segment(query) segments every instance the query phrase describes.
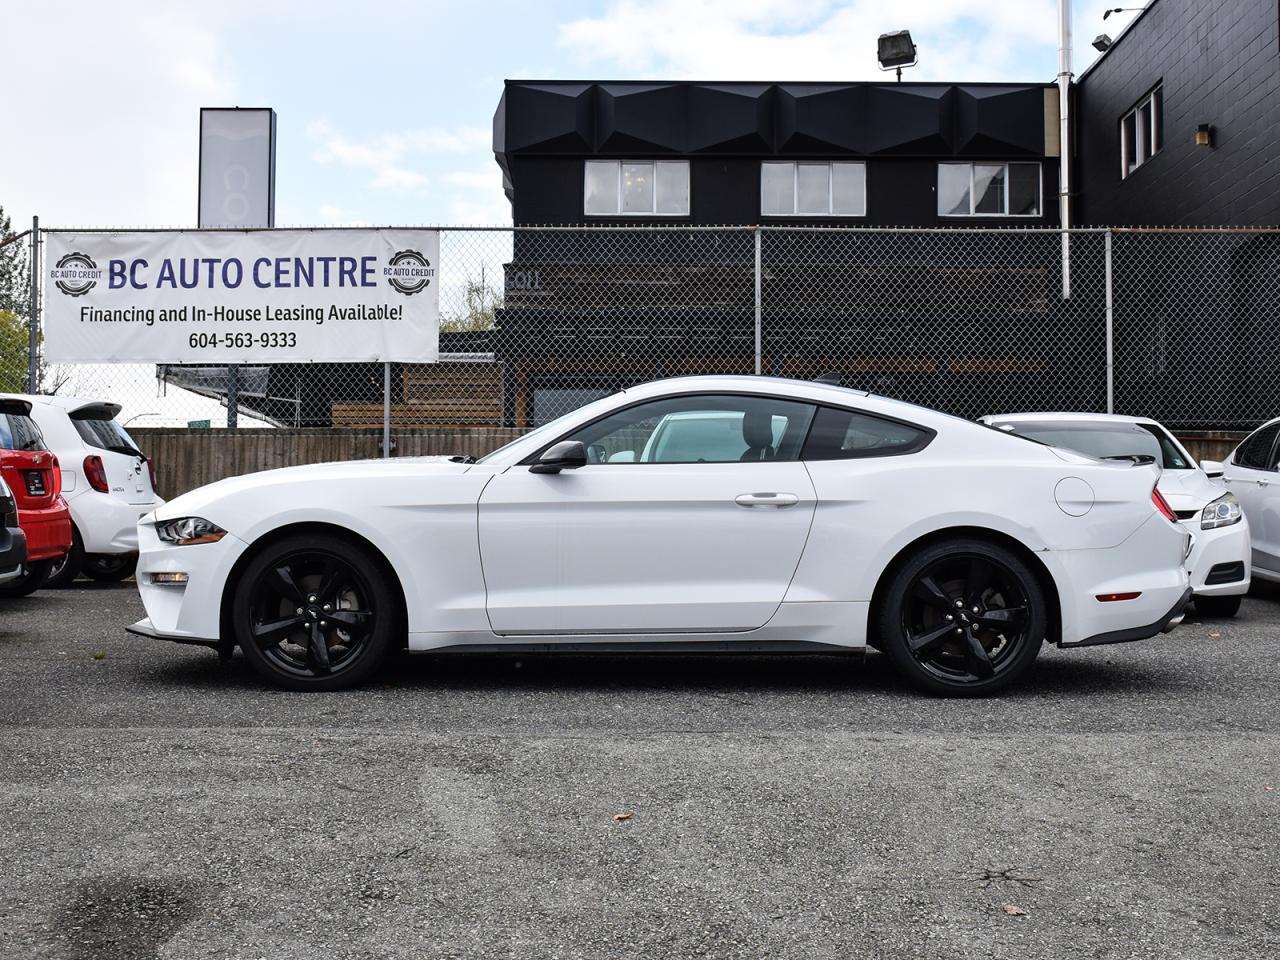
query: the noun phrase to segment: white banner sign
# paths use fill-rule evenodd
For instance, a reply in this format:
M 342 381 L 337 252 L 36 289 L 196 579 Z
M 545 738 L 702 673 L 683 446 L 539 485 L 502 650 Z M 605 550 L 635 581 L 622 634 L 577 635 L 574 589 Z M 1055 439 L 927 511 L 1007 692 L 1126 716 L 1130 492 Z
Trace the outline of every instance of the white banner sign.
M 433 230 L 295 230 L 84 233 L 45 231 L 44 354 L 49 362 L 263 363 L 268 362 L 357 361 L 437 362 L 438 354 L 439 235 Z

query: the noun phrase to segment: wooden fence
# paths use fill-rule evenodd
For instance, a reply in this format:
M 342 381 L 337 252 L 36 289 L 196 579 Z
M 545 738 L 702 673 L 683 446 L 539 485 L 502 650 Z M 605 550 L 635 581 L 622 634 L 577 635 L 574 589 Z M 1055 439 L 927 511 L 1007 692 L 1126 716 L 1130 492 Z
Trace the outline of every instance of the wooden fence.
M 199 429 L 130 428 L 131 436 L 156 465 L 159 493 L 167 499 L 205 484 L 227 477 L 286 466 L 324 462 L 377 458 L 382 456 L 382 430 L 313 428 L 287 429 Z M 392 436 L 394 455 L 398 457 L 432 455 L 469 455 L 479 457 L 519 437 L 526 431 L 513 428 L 425 429 L 396 428 Z
M 376 458 L 381 456 L 382 429 L 204 429 L 130 428 L 131 435 L 156 464 L 160 494 L 167 499 L 219 479 L 278 467 L 321 462 Z M 525 433 L 520 428 L 396 428 L 392 431 L 394 456 L 455 455 L 481 456 Z M 1221 460 L 1242 440 L 1243 433 L 1202 431 L 1179 436 L 1195 458 Z

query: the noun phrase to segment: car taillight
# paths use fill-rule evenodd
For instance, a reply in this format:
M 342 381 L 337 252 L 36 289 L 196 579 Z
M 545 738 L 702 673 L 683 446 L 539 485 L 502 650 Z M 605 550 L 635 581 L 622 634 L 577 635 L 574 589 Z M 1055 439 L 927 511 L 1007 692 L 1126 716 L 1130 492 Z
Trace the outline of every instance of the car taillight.
M 92 489 L 96 491 L 106 493 L 109 489 L 102 459 L 96 455 L 91 455 L 84 459 L 83 468 L 86 479 Z
M 1165 517 L 1172 522 L 1177 523 L 1178 519 L 1176 515 L 1158 489 L 1153 488 L 1152 493 L 1152 502 L 1160 513 Z
M 56 455 L 51 455 L 52 491 L 55 498 L 60 495 L 62 488 L 62 481 L 60 463 Z
M 154 493 L 157 489 L 157 481 L 156 470 L 154 462 L 151 458 L 146 458 L 146 461 L 149 473 L 151 486 Z

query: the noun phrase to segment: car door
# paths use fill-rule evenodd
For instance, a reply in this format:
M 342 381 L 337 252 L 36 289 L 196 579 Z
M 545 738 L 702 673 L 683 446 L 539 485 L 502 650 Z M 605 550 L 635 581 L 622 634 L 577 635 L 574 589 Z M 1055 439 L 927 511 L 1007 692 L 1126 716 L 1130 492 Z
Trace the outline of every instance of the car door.
M 1266 425 L 1253 433 L 1235 449 L 1224 469 L 1224 482 L 1239 500 L 1250 527 L 1253 566 L 1280 574 L 1280 477 L 1277 473 L 1277 437 L 1280 433 L 1280 421 Z
M 552 474 L 532 472 L 528 463 L 511 467 L 488 483 L 479 502 L 479 536 L 489 619 L 496 634 L 647 634 L 744 631 L 765 625 L 780 604 L 804 550 L 815 506 L 814 488 L 798 456 L 815 409 L 806 403 L 752 395 L 687 395 L 650 400 L 612 413 L 555 441 L 578 440 L 588 449 L 588 464 Z

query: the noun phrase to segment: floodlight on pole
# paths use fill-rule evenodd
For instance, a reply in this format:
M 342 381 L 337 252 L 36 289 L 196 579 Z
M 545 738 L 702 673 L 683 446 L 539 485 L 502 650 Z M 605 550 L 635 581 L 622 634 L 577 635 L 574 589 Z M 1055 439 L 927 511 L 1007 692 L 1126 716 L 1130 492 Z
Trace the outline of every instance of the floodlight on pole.
M 917 48 L 908 29 L 880 35 L 878 39 L 878 59 L 881 71 L 896 70 L 897 80 L 901 83 L 903 67 L 915 66 L 918 62 Z
M 1140 12 L 1146 8 L 1144 6 L 1139 8 L 1110 8 L 1103 12 L 1103 20 L 1109 19 L 1110 14 L 1124 12 Z

